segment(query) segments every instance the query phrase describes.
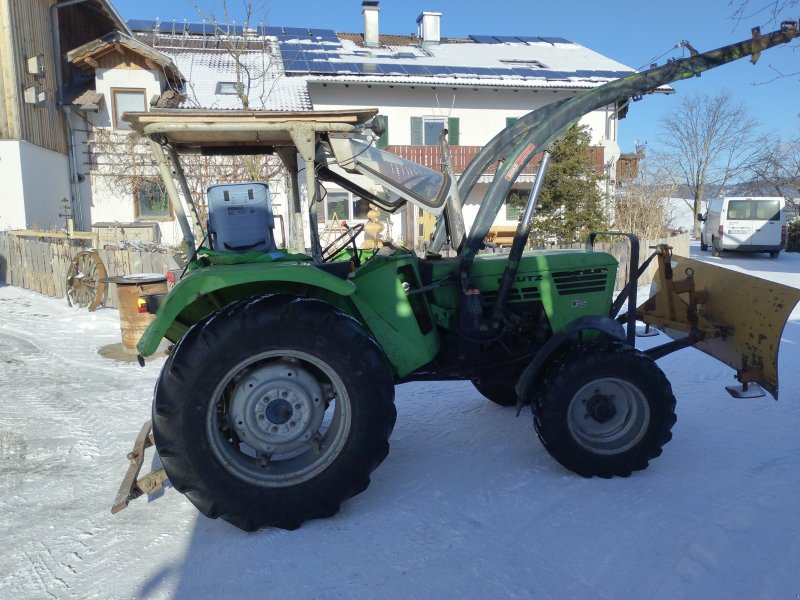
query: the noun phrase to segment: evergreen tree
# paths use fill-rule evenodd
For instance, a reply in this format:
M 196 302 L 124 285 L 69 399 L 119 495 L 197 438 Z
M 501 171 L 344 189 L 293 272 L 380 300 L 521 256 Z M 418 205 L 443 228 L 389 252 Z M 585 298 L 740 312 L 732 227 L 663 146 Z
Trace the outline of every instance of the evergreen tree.
M 605 178 L 595 172 L 590 153 L 590 135 L 587 126 L 573 126 L 553 145 L 550 165 L 540 195 L 536 212 L 537 217 L 532 228 L 531 238 L 535 245 L 542 245 L 549 238 L 556 237 L 559 243 L 584 242 L 589 232 L 607 229 L 602 193 L 599 185 Z

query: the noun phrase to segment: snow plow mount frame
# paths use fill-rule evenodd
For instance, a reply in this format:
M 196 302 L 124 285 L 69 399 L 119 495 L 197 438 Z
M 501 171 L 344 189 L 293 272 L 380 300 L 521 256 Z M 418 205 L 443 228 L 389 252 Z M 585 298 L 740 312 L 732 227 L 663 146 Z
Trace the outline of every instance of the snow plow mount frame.
M 149 473 L 141 478 L 137 478 L 144 462 L 144 457 L 146 449 L 154 445 L 151 423 L 151 420 L 147 420 L 142 427 L 134 443 L 133 449 L 127 456 L 130 461 L 130 464 L 111 509 L 112 514 L 116 514 L 128 506 L 129 502 L 145 494 L 151 494 L 162 488 L 163 482 L 167 480 L 167 475 L 163 468 Z

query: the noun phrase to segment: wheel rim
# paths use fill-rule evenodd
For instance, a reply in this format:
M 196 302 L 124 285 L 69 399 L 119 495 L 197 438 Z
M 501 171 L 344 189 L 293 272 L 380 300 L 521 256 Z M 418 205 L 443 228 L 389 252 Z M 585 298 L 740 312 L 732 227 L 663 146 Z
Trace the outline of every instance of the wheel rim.
M 646 398 L 639 388 L 630 382 L 615 378 L 604 378 L 587 383 L 573 396 L 568 411 L 568 424 L 570 433 L 579 445 L 595 454 L 609 455 L 624 452 L 637 444 L 644 436 L 650 421 L 650 408 Z
M 77 254 L 71 263 L 66 276 L 66 295 L 68 303 L 72 306 L 87 307 L 89 311 L 95 310 L 102 302 L 106 286 L 104 279 L 106 275 L 106 270 L 98 254 L 92 251 L 85 251 Z
M 350 398 L 340 377 L 328 364 L 316 357 L 303 352 L 283 350 L 263 353 L 249 358 L 233 367 L 215 388 L 207 413 L 207 432 L 214 454 L 228 471 L 247 482 L 264 487 L 284 487 L 299 484 L 320 474 L 337 459 L 349 435 L 353 419 Z

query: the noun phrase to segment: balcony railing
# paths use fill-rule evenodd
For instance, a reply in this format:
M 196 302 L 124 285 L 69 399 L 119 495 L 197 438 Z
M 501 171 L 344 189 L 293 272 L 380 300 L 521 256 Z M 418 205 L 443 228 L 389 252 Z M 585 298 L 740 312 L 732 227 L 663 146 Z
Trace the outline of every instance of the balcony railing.
M 406 159 L 436 170 L 440 170 L 441 158 L 440 146 L 390 145 L 384 149 Z M 461 174 L 470 162 L 482 148 L 481 146 L 450 146 L 450 152 L 454 170 L 457 175 Z M 589 150 L 590 158 L 597 174 L 603 175 L 605 171 L 604 146 L 591 146 Z M 534 175 L 542 156 L 539 152 L 523 170 L 522 174 Z M 491 164 L 485 174 L 493 175 L 496 170 L 496 164 Z

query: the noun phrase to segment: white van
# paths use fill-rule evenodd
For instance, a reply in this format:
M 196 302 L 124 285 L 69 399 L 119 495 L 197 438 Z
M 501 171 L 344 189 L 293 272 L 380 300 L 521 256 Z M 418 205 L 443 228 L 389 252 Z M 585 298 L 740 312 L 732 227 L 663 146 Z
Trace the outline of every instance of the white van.
M 783 197 L 722 197 L 709 201 L 705 215 L 698 213 L 698 220 L 703 222 L 701 233 L 701 250 L 705 251 L 710 247 L 714 256 L 719 256 L 722 251 L 759 252 L 769 252 L 772 258 L 776 258 L 785 245 L 786 235 L 786 224 L 785 201 Z

